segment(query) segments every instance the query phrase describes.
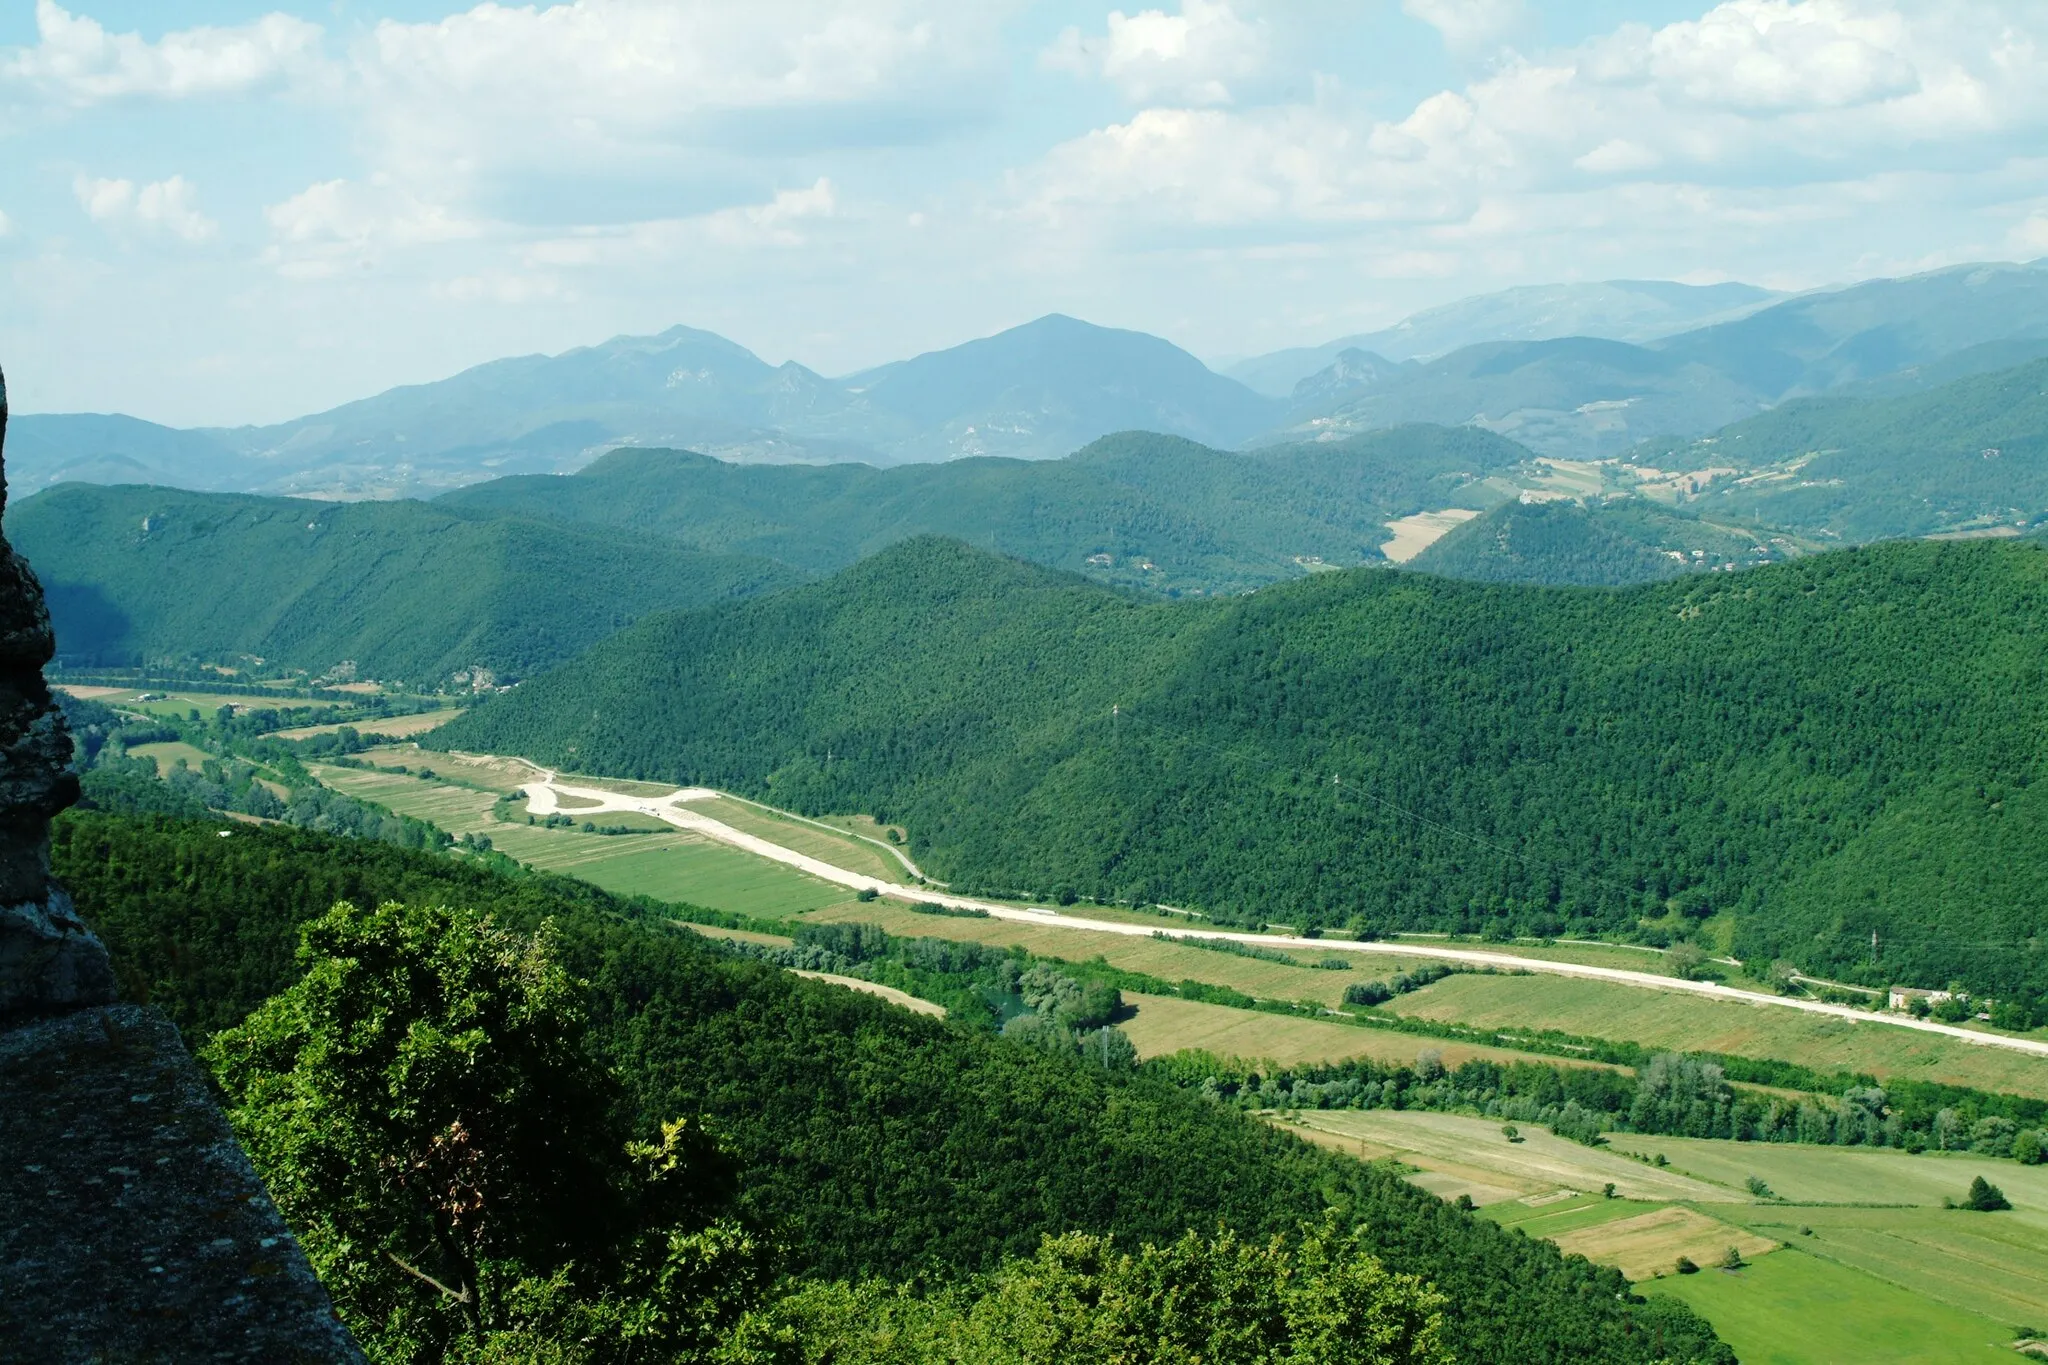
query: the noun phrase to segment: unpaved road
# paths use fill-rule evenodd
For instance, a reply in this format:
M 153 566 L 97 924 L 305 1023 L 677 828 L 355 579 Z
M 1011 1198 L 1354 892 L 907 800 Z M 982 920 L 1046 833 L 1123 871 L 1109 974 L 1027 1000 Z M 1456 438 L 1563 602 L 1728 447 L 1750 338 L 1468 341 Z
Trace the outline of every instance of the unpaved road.
M 993 918 L 1135 937 L 1150 937 L 1160 930 L 1148 925 L 1099 920 L 1035 907 L 1017 907 L 933 890 L 925 886 L 905 886 L 847 870 L 739 830 L 684 807 L 684 803 L 722 795 L 708 788 L 685 788 L 655 800 L 556 782 L 554 774 L 541 769 L 542 777 L 524 788 L 532 811 L 543 816 L 556 810 L 557 795 L 600 803 L 568 811 L 581 819 L 601 811 L 634 811 L 796 868 L 831 883 L 904 899 L 982 911 Z M 1335 952 L 1422 957 L 1602 981 L 1673 992 L 1687 993 L 1763 1008 L 1787 1008 L 1856 1022 L 1918 1030 L 1981 1046 L 1997 1047 L 2048 1058 L 2048 1042 L 1977 1032 L 1929 1020 L 1866 1013 L 1846 1006 L 1746 992 L 1712 982 L 1695 982 L 1639 971 L 1404 942 L 1396 944 L 1195 929 L 1174 929 L 1173 936 Z

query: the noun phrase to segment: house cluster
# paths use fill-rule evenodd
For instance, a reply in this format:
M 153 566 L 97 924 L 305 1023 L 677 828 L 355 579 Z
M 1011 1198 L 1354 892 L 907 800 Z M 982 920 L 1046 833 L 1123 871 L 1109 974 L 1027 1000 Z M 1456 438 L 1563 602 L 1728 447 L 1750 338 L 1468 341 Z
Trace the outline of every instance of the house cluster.
M 1910 1011 L 1916 999 L 1929 1007 L 1954 999 L 1953 993 L 1945 990 L 1933 990 L 1894 985 L 1888 991 L 1888 1008 L 1898 1011 Z

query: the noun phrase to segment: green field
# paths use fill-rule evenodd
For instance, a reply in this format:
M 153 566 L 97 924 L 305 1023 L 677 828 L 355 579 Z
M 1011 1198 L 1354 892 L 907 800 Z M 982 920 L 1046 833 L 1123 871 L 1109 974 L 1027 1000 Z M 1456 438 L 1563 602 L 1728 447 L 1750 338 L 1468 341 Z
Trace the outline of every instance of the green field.
M 214 756 L 188 743 L 180 741 L 167 741 L 157 743 L 138 745 L 127 751 L 134 757 L 148 758 L 155 763 L 160 775 L 167 775 L 182 758 L 190 768 L 197 769 Z
M 621 895 L 641 894 L 767 918 L 781 918 L 850 901 L 847 890 L 796 870 L 684 831 L 610 836 L 496 821 L 491 815 L 495 794 L 394 773 L 320 766 L 315 773 L 326 785 L 430 822 L 456 835 L 473 832 L 490 836 L 496 849 L 529 866 L 580 878 Z
M 1647 1046 L 1784 1060 L 1824 1070 L 1841 1070 L 1970 1086 L 2048 1099 L 2048 1066 L 2039 1057 L 1875 1022 L 1853 1021 L 1766 1005 L 1751 1005 L 1613 983 L 1543 975 L 1511 976 L 1457 975 L 1395 1000 L 1386 1008 L 1405 1015 L 1492 1028 L 1550 1028 L 1592 1037 L 1635 1040 Z
M 1700 1311 L 1746 1365 L 1914 1365 L 2013 1362 L 2023 1359 L 2006 1348 L 2014 1336 L 2011 1325 L 1942 1304 L 1794 1248 L 1762 1257 L 1737 1273 L 1711 1269 L 1689 1276 L 1670 1275 L 1645 1286 L 1645 1292 L 1671 1295 Z
M 896 883 L 908 882 L 910 875 L 904 865 L 886 851 L 866 841 L 795 818 L 780 815 L 758 805 L 726 797 L 689 802 L 687 808 L 734 828 L 844 869 Z

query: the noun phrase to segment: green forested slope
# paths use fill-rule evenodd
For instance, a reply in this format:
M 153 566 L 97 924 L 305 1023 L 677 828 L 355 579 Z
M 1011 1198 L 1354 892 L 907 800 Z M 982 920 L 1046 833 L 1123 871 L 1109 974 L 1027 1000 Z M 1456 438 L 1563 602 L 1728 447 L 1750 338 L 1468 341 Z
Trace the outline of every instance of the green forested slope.
M 1621 586 L 1673 578 L 1692 570 L 1731 562 L 1749 568 L 1757 561 L 1755 535 L 1724 529 L 1638 499 L 1586 506 L 1573 502 L 1510 502 L 1453 529 L 1406 565 L 1412 570 L 1467 580 L 1567 586 Z
M 1063 460 L 962 459 L 939 465 L 878 470 L 865 465 L 739 466 L 680 451 L 616 451 L 573 477 L 510 477 L 443 496 L 437 506 L 615 525 L 664 534 L 710 550 L 756 553 L 817 572 L 836 569 L 910 535 L 933 533 L 1112 582 L 1166 592 L 1232 590 L 1302 575 L 1307 557 L 1348 565 L 1379 560 L 1389 519 L 1454 502 L 1483 507 L 1508 495 L 1474 483 L 1528 459 L 1524 448 L 1481 430 L 1412 426 L 1332 443 L 1282 446 L 1246 455 L 1219 451 L 1176 437 L 1134 431 L 1104 438 Z
M 574 883 L 533 876 L 513 880 L 446 858 L 301 831 L 237 827 L 223 840 L 215 823 L 128 819 L 85 811 L 58 822 L 54 866 L 111 949 L 128 992 L 161 1001 L 192 1037 L 221 1028 L 296 978 L 295 929 L 343 896 L 364 905 L 395 899 L 489 910 L 517 929 L 553 919 L 564 965 L 587 982 L 593 1039 L 638 1108 L 641 1128 L 681 1114 L 697 1118 L 735 1159 L 744 1208 L 783 1248 L 784 1267 L 801 1274 L 858 1277 L 926 1272 L 942 1283 L 1035 1248 L 1042 1233 L 1082 1229 L 1155 1242 L 1224 1224 L 1255 1236 L 1292 1227 L 1332 1203 L 1369 1227 L 1372 1247 L 1392 1269 L 1423 1274 L 1448 1294 L 1450 1339 L 1459 1360 L 1573 1361 L 1729 1360 L 1698 1319 L 1662 1304 L 1631 1303 L 1619 1275 L 1461 1212 L 1385 1171 L 1325 1152 L 1151 1077 L 1113 1074 L 734 957 L 630 904 Z
M 435 733 L 437 744 L 509 752 L 591 771 L 739 788 L 806 810 L 864 810 L 909 824 L 920 860 L 957 885 L 1186 903 L 1234 920 L 1553 932 L 1624 927 L 1645 918 L 1733 913 L 1740 956 L 1791 957 L 1811 970 L 1938 983 L 1959 975 L 1992 992 L 2048 986 L 2048 958 L 2035 937 L 2048 921 L 2048 862 L 2018 824 L 2034 820 L 2048 657 L 2048 553 L 2033 545 L 1900 543 L 1618 592 L 1521 588 L 1374 571 L 1322 575 L 1224 603 L 1146 603 L 943 541 L 916 540 L 830 580 L 745 604 L 651 619 Z
M 9 506 L 5 530 L 45 584 L 62 661 L 94 665 L 170 659 L 228 661 L 253 654 L 278 665 L 322 671 L 352 659 L 362 676 L 431 684 L 476 665 L 519 677 L 556 663 L 649 611 L 699 605 L 797 581 L 795 572 L 755 557 L 701 553 L 668 539 L 514 518 L 468 518 L 416 502 L 336 504 L 146 487 L 67 484 Z
M 1819 398 L 1800 400 L 1720 430 L 1708 441 L 1644 449 L 1637 458 L 1667 469 L 1731 465 L 1764 476 L 1719 484 L 1698 502 L 1702 510 L 1859 541 L 1940 532 L 1974 524 L 2025 524 L 2048 514 L 2048 361 L 2036 361 L 2016 368 L 1972 376 L 1920 392 L 1889 398 Z

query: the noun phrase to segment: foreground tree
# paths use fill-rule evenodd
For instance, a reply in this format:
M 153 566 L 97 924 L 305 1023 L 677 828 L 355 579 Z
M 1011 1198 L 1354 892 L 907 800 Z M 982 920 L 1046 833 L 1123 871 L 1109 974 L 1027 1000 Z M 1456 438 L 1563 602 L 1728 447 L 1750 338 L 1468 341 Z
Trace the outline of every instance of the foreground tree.
M 1343 1233 L 1330 1218 L 1293 1241 L 1246 1242 L 1226 1231 L 1209 1240 L 1191 1232 L 1169 1245 L 1120 1251 L 1110 1238 L 1074 1233 L 1045 1239 L 1036 1257 L 1008 1264 L 977 1291 L 956 1290 L 928 1297 L 881 1285 L 809 1287 L 746 1320 L 721 1358 L 728 1365 L 1121 1365 L 1447 1365 L 1451 1357 L 1441 1342 L 1443 1298 L 1412 1277 L 1390 1274 L 1366 1249 L 1360 1232 Z
M 580 985 L 558 966 L 551 925 L 531 937 L 499 929 L 489 917 L 444 907 L 386 904 L 368 912 L 343 902 L 303 929 L 299 951 L 306 975 L 214 1041 L 206 1054 L 230 1099 L 230 1118 L 343 1314 L 376 1359 L 536 1358 L 519 1340 L 576 1342 L 564 1360 L 599 1360 L 636 1351 L 638 1360 L 686 1359 L 720 1332 L 760 1275 L 760 1250 L 740 1228 L 716 1221 L 732 1197 L 732 1181 L 714 1149 L 684 1123 L 666 1124 L 658 1142 L 630 1143 L 617 1087 L 587 1051 Z

